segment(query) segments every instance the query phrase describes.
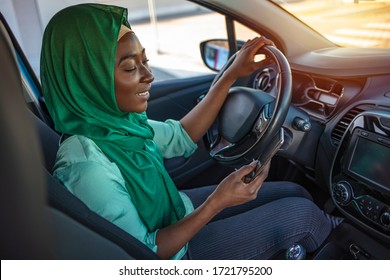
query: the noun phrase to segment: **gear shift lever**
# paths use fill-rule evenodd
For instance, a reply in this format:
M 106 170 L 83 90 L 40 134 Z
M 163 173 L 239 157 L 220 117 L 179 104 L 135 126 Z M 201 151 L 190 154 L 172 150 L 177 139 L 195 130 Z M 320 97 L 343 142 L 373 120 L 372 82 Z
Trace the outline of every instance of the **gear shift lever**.
M 295 243 L 288 248 L 286 252 L 286 259 L 289 260 L 301 260 L 305 259 L 306 255 L 306 251 L 304 247 L 302 245 Z

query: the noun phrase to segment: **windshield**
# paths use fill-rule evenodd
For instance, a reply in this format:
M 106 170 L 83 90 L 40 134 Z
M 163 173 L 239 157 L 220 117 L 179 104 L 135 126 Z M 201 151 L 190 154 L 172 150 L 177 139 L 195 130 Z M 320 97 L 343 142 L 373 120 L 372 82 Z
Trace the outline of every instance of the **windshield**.
M 390 48 L 390 0 L 295 0 L 270 0 L 286 10 L 334 43 L 340 46 L 349 47 L 378 48 Z

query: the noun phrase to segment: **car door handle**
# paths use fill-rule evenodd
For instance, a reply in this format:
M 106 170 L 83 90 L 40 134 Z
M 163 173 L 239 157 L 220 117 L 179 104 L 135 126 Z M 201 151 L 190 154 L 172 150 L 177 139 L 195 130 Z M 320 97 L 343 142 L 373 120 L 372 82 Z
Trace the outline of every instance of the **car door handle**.
M 196 100 L 196 103 L 200 103 L 205 97 L 205 94 L 200 95 Z

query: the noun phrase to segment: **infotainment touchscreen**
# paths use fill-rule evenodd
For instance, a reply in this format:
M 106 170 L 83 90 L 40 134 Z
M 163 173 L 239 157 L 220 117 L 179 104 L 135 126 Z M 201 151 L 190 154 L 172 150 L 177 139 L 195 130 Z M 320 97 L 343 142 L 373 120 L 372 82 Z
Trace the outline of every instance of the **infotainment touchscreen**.
M 357 140 L 355 148 L 352 154 L 352 157 L 349 166 L 349 172 L 350 172 L 365 180 L 385 188 L 390 189 L 390 148 L 379 143 L 362 137 L 357 137 Z

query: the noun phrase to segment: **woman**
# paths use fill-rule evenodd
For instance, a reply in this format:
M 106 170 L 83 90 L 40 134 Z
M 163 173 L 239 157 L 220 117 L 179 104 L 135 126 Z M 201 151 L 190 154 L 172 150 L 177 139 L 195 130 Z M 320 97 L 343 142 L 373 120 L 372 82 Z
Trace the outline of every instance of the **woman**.
M 41 81 L 46 102 L 57 130 L 65 135 L 57 155 L 54 176 L 93 210 L 133 235 L 164 259 L 215 259 L 268 258 L 281 249 L 299 241 L 310 251 L 315 250 L 329 234 L 331 227 L 321 212 L 312 202 L 309 194 L 302 188 L 293 184 L 267 183 L 257 199 L 257 194 L 267 175 L 269 166 L 251 183 L 245 184 L 242 178 L 254 169 L 256 161 L 228 175 L 217 187 L 208 187 L 182 192 L 178 191 L 163 165 L 163 157 L 190 156 L 196 148 L 196 143 L 212 124 L 226 97 L 229 88 L 237 78 L 250 74 L 260 66 L 253 59 L 259 49 L 270 42 L 264 38 L 255 38 L 245 44 L 234 62 L 199 104 L 179 121 L 169 120 L 164 123 L 148 120 L 145 113 L 150 88 L 154 78 L 149 67 L 145 50 L 127 21 L 127 10 L 119 7 L 94 4 L 83 4 L 64 9 L 54 16 L 46 28 L 43 40 L 41 60 Z

